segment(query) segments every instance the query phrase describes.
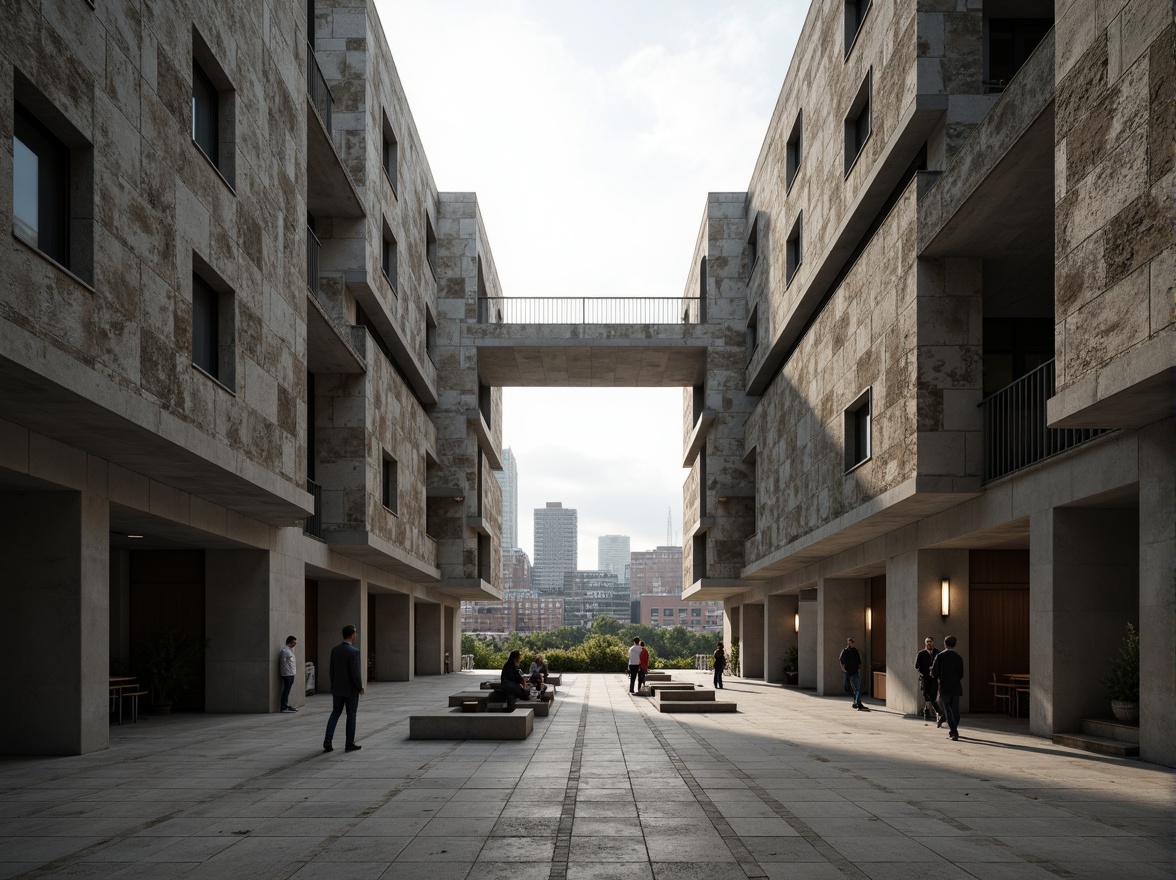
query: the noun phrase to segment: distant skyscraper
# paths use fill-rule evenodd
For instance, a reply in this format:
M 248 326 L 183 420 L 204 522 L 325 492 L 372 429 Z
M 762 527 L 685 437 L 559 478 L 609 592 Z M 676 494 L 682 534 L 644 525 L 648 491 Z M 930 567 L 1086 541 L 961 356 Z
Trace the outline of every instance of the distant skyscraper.
M 578 515 L 576 510 L 563 508 L 561 502 L 548 502 L 545 508 L 534 509 L 534 558 L 532 580 L 535 587 L 545 594 L 557 595 L 562 592 L 565 572 L 577 570 L 578 548 Z
M 619 584 L 613 573 L 604 571 L 574 571 L 565 573 L 562 592 L 563 612 L 563 626 L 590 627 L 595 618 L 601 616 L 611 617 L 621 623 L 628 624 L 631 620 L 631 605 L 627 588 Z
M 598 538 L 598 561 L 597 570 L 613 572 L 621 584 L 627 585 L 628 581 L 627 567 L 630 561 L 630 537 L 621 535 L 605 535 Z
M 502 450 L 503 470 L 494 472 L 502 490 L 502 551 L 504 556 L 511 550 L 518 547 L 518 474 L 516 460 L 511 449 L 508 447 Z

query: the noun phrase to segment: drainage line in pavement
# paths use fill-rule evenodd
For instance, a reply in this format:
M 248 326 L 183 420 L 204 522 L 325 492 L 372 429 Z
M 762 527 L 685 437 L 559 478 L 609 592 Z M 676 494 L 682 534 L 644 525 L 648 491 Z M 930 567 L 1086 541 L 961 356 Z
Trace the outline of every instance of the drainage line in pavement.
M 576 738 L 572 751 L 572 757 L 561 812 L 549 876 L 549 880 L 566 880 L 570 855 L 570 848 L 581 769 L 587 723 L 589 715 L 589 699 L 592 679 L 588 679 L 585 688 Z

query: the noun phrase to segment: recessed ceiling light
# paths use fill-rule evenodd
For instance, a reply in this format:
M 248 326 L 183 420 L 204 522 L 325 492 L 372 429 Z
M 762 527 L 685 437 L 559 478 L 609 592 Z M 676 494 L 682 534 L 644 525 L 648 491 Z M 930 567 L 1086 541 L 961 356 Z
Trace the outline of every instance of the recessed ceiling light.
M 139 534 L 127 534 L 126 537 L 132 539 L 140 539 L 144 537 L 143 535 Z

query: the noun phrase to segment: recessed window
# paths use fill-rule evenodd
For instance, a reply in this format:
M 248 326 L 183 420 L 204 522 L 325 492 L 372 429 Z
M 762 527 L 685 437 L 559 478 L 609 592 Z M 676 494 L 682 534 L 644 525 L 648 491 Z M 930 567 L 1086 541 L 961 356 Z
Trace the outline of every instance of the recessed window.
M 426 215 L 425 219 L 426 245 L 426 260 L 435 279 L 437 276 L 437 239 L 431 219 Z
M 493 399 L 491 386 L 479 383 L 478 403 L 480 413 L 488 426 L 493 426 L 493 409 L 492 405 Z
M 844 123 L 845 143 L 845 173 L 847 177 L 861 152 L 872 130 L 871 98 L 872 70 L 866 77 L 852 103 Z
M 845 453 L 845 468 L 847 472 L 867 461 L 871 456 L 871 434 L 872 410 L 871 390 L 867 389 L 844 413 Z
M 191 108 L 192 112 L 191 135 L 194 142 L 230 185 L 234 183 L 234 141 L 235 131 L 233 86 L 198 32 L 193 31 L 192 87 Z
M 659 609 L 657 608 L 654 608 L 650 609 L 650 615 L 651 617 L 655 617 L 659 616 Z
M 803 111 L 799 112 L 787 142 L 786 157 L 786 191 L 791 189 L 803 159 Z
M 988 73 L 985 83 L 987 93 L 998 93 L 1004 90 L 1053 25 L 1053 19 L 1031 18 L 990 18 L 986 23 L 986 54 Z
M 385 224 L 381 248 L 381 269 L 394 294 L 398 291 L 398 248 L 396 239 Z
M 381 158 L 381 163 L 394 195 L 398 193 L 398 141 L 392 129 L 386 114 L 384 117 Z
M 706 552 L 706 538 L 705 534 L 697 534 L 693 537 L 692 550 L 692 556 L 693 578 L 697 581 L 707 577 Z
M 204 266 L 198 266 L 192 275 L 192 361 L 195 366 L 230 390 L 235 390 L 235 313 L 233 293 Z
M 382 476 L 381 499 L 383 506 L 394 513 L 398 513 L 398 462 L 385 452 L 382 462 Z
M 872 0 L 846 0 L 845 5 L 845 56 L 848 57 L 868 12 L 872 6 Z
M 93 274 L 93 151 L 91 146 L 64 116 L 16 70 L 14 86 L 12 201 L 14 235 L 86 283 L 92 282 Z
M 786 244 L 786 285 L 791 282 L 801 264 L 803 256 L 802 243 L 802 231 L 803 213 L 797 217 L 793 228 L 788 237 Z
M 750 277 L 758 260 L 758 212 L 752 223 L 750 232 L 748 236 L 747 244 L 748 277 Z
M 746 329 L 747 353 L 749 361 L 754 354 L 758 345 L 758 304 L 752 310 L 747 322 Z
M 425 312 L 425 339 L 426 353 L 430 360 L 435 362 L 437 339 L 437 323 L 431 308 L 426 305 Z

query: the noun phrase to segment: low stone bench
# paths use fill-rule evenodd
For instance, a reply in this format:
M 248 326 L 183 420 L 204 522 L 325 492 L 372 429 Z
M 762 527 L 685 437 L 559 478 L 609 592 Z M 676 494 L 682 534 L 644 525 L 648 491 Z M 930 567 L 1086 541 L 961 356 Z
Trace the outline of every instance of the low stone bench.
M 662 672 L 648 672 L 646 675 L 646 682 L 668 682 L 672 680 L 672 677 L 670 673 Z
M 687 682 L 654 682 L 647 684 L 652 694 L 656 696 L 659 692 L 672 691 L 691 691 L 697 688 L 695 684 Z
M 492 681 L 483 681 L 480 685 L 480 689 L 483 691 L 495 691 L 499 690 L 501 684 L 500 680 L 494 680 Z M 549 685 L 548 690 L 554 697 L 556 690 L 555 685 Z
M 716 697 L 716 692 L 711 689 L 706 690 L 700 689 L 687 690 L 683 689 L 667 689 L 663 688 L 658 692 L 657 697 L 660 701 L 715 701 Z
M 535 712 L 530 708 L 518 708 L 513 713 L 491 712 L 465 713 L 458 709 L 440 709 L 425 713 L 410 716 L 409 739 L 491 740 L 525 740 L 533 731 Z
M 554 701 L 529 700 L 529 701 L 516 701 L 516 712 L 524 708 L 532 710 L 536 717 L 548 717 Z M 492 692 L 496 695 L 487 704 L 486 711 L 505 713 L 507 706 L 505 699 L 497 692 Z
M 478 691 L 469 691 L 461 692 L 450 695 L 448 703 L 449 707 L 462 707 L 465 703 L 472 702 L 478 703 L 478 707 L 477 711 L 482 712 L 487 711 L 487 705 L 494 692 L 487 690 L 480 690 Z
M 733 702 L 720 702 L 712 700 L 665 700 L 659 699 L 657 702 L 658 710 L 663 713 L 686 713 L 691 712 L 698 713 L 731 712 L 737 711 L 737 704 Z

